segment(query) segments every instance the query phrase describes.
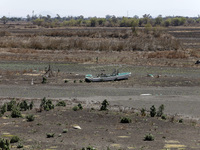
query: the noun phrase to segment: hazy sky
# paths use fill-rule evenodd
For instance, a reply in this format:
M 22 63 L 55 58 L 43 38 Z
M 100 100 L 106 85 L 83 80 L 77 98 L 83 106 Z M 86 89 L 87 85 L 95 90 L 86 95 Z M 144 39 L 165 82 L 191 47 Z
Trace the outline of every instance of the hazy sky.
M 0 0 L 0 17 L 4 16 L 11 17 L 25 17 L 29 14 L 31 17 L 34 10 L 34 15 L 42 15 L 46 16 L 48 14 L 53 17 L 58 13 L 61 17 L 68 16 L 77 16 L 82 15 L 85 17 L 95 17 L 93 16 L 101 17 L 105 17 L 106 15 L 125 16 L 133 17 L 135 15 L 142 17 L 142 15 L 147 14 L 151 14 L 151 16 L 156 17 L 161 14 L 163 17 L 168 16 L 182 16 L 197 17 L 200 13 L 200 0 L 97 0 L 99 1 L 91 0 Z

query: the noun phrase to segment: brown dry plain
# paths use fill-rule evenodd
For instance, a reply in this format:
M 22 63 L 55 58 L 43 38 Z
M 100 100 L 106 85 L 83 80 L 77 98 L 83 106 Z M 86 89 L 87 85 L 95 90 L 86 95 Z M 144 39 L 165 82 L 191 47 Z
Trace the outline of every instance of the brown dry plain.
M 99 150 L 114 149 L 145 149 L 149 150 L 200 149 L 199 128 L 200 100 L 199 102 L 200 90 L 200 65 L 194 65 L 195 61 L 199 59 L 200 55 L 200 28 L 188 28 L 184 27 L 178 28 L 169 28 L 167 32 L 174 36 L 175 40 L 179 40 L 181 44 L 181 50 L 150 51 L 146 50 L 123 51 L 87 50 L 73 49 L 69 50 L 59 49 L 38 49 L 38 40 L 42 37 L 39 33 L 43 32 L 47 33 L 53 30 L 59 31 L 72 30 L 71 33 L 79 31 L 90 32 L 95 30 L 104 31 L 104 29 L 93 28 L 43 29 L 32 29 L 18 25 L 11 25 L 6 28 L 1 25 L 1 31 L 6 31 L 4 35 L 0 37 L 1 41 L 0 56 L 1 60 L 0 67 L 0 91 L 1 105 L 15 97 L 18 102 L 23 100 L 34 101 L 34 109 L 22 112 L 24 118 L 10 118 L 10 112 L 6 112 L 0 119 L 0 138 L 9 138 L 13 135 L 19 136 L 25 149 L 56 149 L 60 150 L 77 149 L 81 149 L 84 147 L 92 146 Z M 84 82 L 84 75 L 88 73 L 95 74 L 104 70 L 108 74 L 114 69 L 118 69 L 121 71 L 132 71 L 132 77 L 124 81 L 96 83 L 88 83 Z M 55 109 L 48 111 L 36 112 L 35 108 L 39 108 L 40 102 L 43 97 L 51 99 L 55 105 L 59 100 L 63 100 L 67 103 L 67 107 L 60 107 L 56 106 Z M 157 109 L 163 103 L 165 107 L 164 113 L 168 115 L 166 120 L 156 117 L 153 118 L 149 116 L 150 106 L 155 105 Z M 47 78 L 47 84 L 42 84 L 42 76 L 50 63 L 54 76 Z M 25 40 L 20 44 L 28 43 L 31 38 L 35 38 L 37 49 L 34 49 L 27 46 L 22 47 L 15 43 L 15 41 Z M 128 28 L 106 28 L 105 31 L 112 31 L 116 30 L 122 34 L 132 31 Z M 108 100 L 110 104 L 107 111 L 99 111 L 101 103 L 104 99 Z M 155 141 L 144 141 L 144 136 L 150 132 L 155 137 Z M 125 116 L 130 118 L 133 122 L 125 124 L 120 123 L 120 118 Z M 32 122 L 26 122 L 25 116 L 29 114 L 35 115 L 35 120 Z M 80 103 L 83 105 L 83 110 L 73 111 L 72 108 Z M 147 109 L 147 116 L 141 116 L 140 110 L 143 108 Z M 54 138 L 46 138 L 46 133 L 55 133 Z M 11 144 L 12 149 L 17 149 L 18 144 Z M 78 125 L 82 129 L 74 129 L 73 125 Z M 62 133 L 64 129 L 68 129 L 68 133 Z M 178 123 L 180 119 L 183 119 L 183 123 Z M 149 73 L 154 77 L 148 77 Z M 34 84 L 31 85 L 32 80 Z

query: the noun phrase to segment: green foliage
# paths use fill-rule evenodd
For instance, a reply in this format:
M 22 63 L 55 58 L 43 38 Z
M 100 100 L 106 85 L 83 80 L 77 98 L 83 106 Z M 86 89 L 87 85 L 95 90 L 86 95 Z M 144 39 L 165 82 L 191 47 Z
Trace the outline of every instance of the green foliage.
M 21 143 L 20 142 L 17 146 L 17 148 L 23 148 L 23 144 Z
M 85 148 L 82 148 L 82 150 L 96 150 L 94 147 L 90 146 L 89 146 Z
M 20 108 L 16 106 L 12 108 L 11 115 L 12 118 L 18 118 L 22 116 L 20 110 Z
M 63 129 L 63 132 L 61 133 L 67 133 L 68 131 L 68 129 Z
M 31 115 L 27 115 L 26 118 L 28 122 L 34 121 L 35 118 L 34 115 L 30 114 Z
M 154 141 L 154 136 L 153 135 L 149 133 L 150 134 L 145 135 L 144 140 L 145 141 Z
M 56 133 L 47 133 L 46 136 L 48 138 L 53 138 L 55 134 Z
M 131 119 L 126 117 L 123 117 L 120 122 L 121 123 L 131 123 Z
M 47 111 L 52 110 L 50 109 L 54 109 L 54 106 L 51 100 L 46 100 L 46 97 L 44 97 L 41 102 L 40 107 Z
M 66 106 L 66 102 L 64 101 L 60 101 L 55 105 L 57 106 L 61 106 L 65 107 Z
M 17 136 L 13 136 L 10 141 L 10 143 L 16 143 L 21 139 Z
M 75 111 L 76 111 L 80 108 L 78 106 L 74 106 L 72 109 Z
M 101 108 L 100 109 L 101 111 L 108 110 L 107 108 L 109 104 L 107 100 L 105 99 L 101 104 Z
M 83 108 L 81 104 L 79 102 L 78 107 L 81 111 Z
M 143 108 L 139 111 L 141 111 L 141 116 L 146 116 L 146 110 L 147 109 Z
M 178 123 L 179 121 L 179 123 L 183 123 L 183 119 L 179 119 Z
M 7 104 L 5 102 L 4 104 L 1 108 L 1 114 L 4 114 L 7 110 Z
M 0 149 L 5 150 L 10 150 L 10 143 L 8 139 L 6 139 L 0 138 Z
M 11 100 L 11 101 L 7 103 L 7 111 L 11 111 L 14 106 L 16 105 L 16 100 L 15 99 Z
M 26 101 L 25 99 L 23 102 L 19 103 L 19 106 L 21 111 L 25 111 L 29 109 L 29 106 L 27 102 Z
M 156 113 L 156 109 L 154 105 L 150 108 L 150 115 L 151 117 L 155 117 Z
M 29 109 L 32 110 L 34 105 L 33 101 L 31 101 L 31 103 L 29 105 Z
M 157 117 L 161 117 L 163 114 L 164 109 L 164 105 L 163 104 L 159 106 L 157 113 Z
M 42 84 L 46 84 L 47 83 L 47 79 L 48 78 L 44 77 L 42 79 Z
M 166 115 L 162 115 L 161 118 L 162 120 L 166 120 L 167 118 L 167 116 Z

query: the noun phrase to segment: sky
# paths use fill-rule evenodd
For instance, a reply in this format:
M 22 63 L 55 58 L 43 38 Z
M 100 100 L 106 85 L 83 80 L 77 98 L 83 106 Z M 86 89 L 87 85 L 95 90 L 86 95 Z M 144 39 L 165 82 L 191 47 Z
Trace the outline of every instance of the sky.
M 200 14 L 200 0 L 97 0 L 99 1 L 91 0 L 0 0 L 0 17 L 4 16 L 9 17 L 22 17 L 26 18 L 27 14 L 28 15 L 32 16 L 33 14 L 38 16 L 40 15 L 44 16 L 49 15 L 54 18 L 58 13 L 61 17 L 74 16 L 78 16 L 82 15 L 85 17 L 104 17 L 107 15 L 115 15 L 116 17 L 120 17 L 125 16 L 132 17 L 136 15 L 141 17 L 145 14 L 149 14 L 153 17 L 157 17 L 158 15 L 162 15 L 163 17 L 170 16 L 198 17 Z

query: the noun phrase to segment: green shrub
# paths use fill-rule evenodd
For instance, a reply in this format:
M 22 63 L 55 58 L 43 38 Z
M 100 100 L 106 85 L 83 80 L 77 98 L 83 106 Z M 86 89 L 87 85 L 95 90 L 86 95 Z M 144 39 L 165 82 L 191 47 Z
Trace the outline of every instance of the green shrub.
M 146 116 L 146 110 L 147 109 L 143 108 L 139 111 L 141 111 L 141 116 Z
M 161 118 L 161 119 L 166 120 L 167 119 L 166 115 L 162 115 Z
M 101 111 L 105 110 L 109 110 L 107 108 L 109 104 L 107 100 L 105 99 L 101 104 L 101 108 L 100 109 Z
M 131 119 L 126 117 L 123 117 L 120 122 L 121 123 L 131 123 Z
M 29 105 L 29 109 L 32 110 L 34 105 L 33 101 L 31 101 L 31 103 Z
M 19 103 L 19 106 L 21 111 L 25 111 L 29 109 L 29 106 L 27 102 L 26 101 L 25 99 L 23 102 Z
M 1 114 L 4 114 L 7 110 L 7 104 L 5 103 L 1 108 Z
M 18 118 L 22 116 L 20 110 L 20 108 L 16 106 L 13 108 L 12 107 L 11 117 L 14 118 Z
M 156 113 L 156 109 L 154 105 L 150 108 L 150 115 L 151 117 L 155 117 Z
M 64 80 L 64 83 L 68 83 L 68 80 Z
M 78 107 L 81 111 L 83 108 L 81 104 L 79 102 Z
M 61 133 L 67 133 L 68 131 L 68 129 L 63 129 L 63 132 Z
M 44 97 L 41 102 L 40 107 L 47 111 L 52 110 L 50 109 L 54 109 L 54 106 L 51 100 L 46 100 L 46 97 Z
M 10 143 L 8 139 L 6 139 L 0 138 L 0 149 L 5 150 L 10 150 Z
M 34 121 L 35 118 L 34 115 L 30 114 L 31 115 L 27 115 L 26 118 L 28 122 Z
M 15 105 L 16 107 L 16 100 L 14 99 L 12 100 L 11 101 L 7 103 L 7 111 L 12 111 L 12 109 Z
M 17 146 L 17 148 L 23 148 L 23 144 L 19 143 Z
M 76 111 L 80 108 L 78 106 L 74 106 L 72 109 L 75 111 Z
M 96 150 L 94 147 L 90 146 L 89 146 L 85 148 L 82 148 L 82 150 Z
M 145 141 L 153 141 L 154 140 L 154 136 L 153 135 L 149 133 L 150 134 L 145 135 L 144 140 Z
M 47 133 L 46 136 L 48 138 L 53 138 L 55 134 L 56 133 Z
M 47 79 L 48 78 L 44 77 L 42 79 L 42 84 L 46 84 L 47 83 Z
M 13 136 L 10 141 L 10 143 L 16 143 L 21 139 L 17 136 Z
M 55 105 L 57 106 L 61 106 L 65 107 L 66 106 L 66 102 L 64 101 L 60 101 Z
M 159 106 L 157 113 L 157 117 L 161 117 L 163 114 L 164 109 L 164 105 L 163 104 Z
M 179 123 L 183 123 L 183 119 L 179 119 L 178 123 L 179 121 Z

